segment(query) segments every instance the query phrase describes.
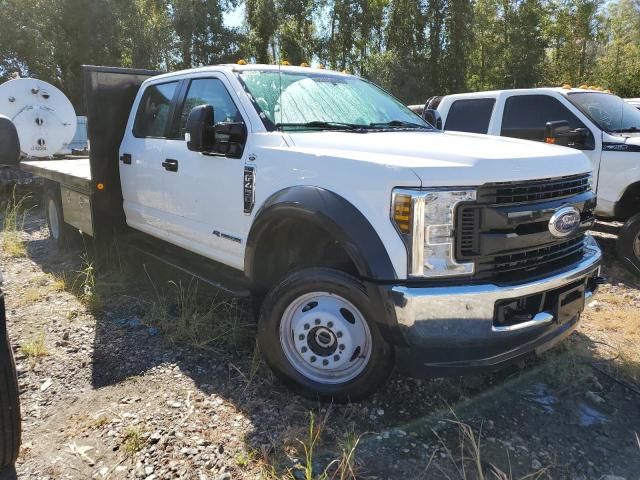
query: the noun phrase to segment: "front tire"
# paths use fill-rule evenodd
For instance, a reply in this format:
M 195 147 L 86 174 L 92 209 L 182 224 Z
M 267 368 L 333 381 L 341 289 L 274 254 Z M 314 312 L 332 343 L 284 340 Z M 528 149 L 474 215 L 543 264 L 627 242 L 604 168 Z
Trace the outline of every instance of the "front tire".
M 18 385 L 13 355 L 6 332 L 1 332 L 0 337 L 4 334 L 5 338 L 0 341 L 0 471 L 14 464 L 18 456 L 21 438 L 21 428 Z
M 393 348 L 382 338 L 375 321 L 377 313 L 364 287 L 357 279 L 343 272 L 326 268 L 308 268 L 290 274 L 269 292 L 262 306 L 258 329 L 258 338 L 261 351 L 266 361 L 278 376 L 305 396 L 339 401 L 356 400 L 369 396 L 387 379 L 393 366 Z
M 619 258 L 628 270 L 640 276 L 640 213 L 639 213 L 628 219 L 621 229 L 618 238 L 616 247 Z

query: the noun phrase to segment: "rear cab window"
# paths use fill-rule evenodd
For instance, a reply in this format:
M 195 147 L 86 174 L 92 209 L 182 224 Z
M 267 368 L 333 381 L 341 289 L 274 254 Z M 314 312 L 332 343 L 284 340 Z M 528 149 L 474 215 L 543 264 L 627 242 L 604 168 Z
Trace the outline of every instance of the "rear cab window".
M 151 85 L 146 88 L 143 94 L 137 110 L 133 131 L 134 136 L 138 138 L 165 138 L 171 119 L 172 103 L 178 87 L 178 80 L 173 82 Z
M 446 130 L 458 131 L 482 134 L 487 134 L 494 106 L 496 102 L 494 98 L 476 98 L 474 99 L 457 100 L 453 102 L 447 115 L 446 122 L 444 128 Z

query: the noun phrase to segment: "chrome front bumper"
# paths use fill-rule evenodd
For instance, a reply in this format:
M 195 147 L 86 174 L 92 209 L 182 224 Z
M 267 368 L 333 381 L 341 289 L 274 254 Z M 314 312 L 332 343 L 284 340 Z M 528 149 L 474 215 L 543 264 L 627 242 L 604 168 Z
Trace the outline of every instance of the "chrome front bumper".
M 388 298 L 394 311 L 398 328 L 404 341 L 402 345 L 396 345 L 397 358 L 404 363 L 413 363 L 411 370 L 398 365 L 401 370 L 410 371 L 436 369 L 440 373 L 457 369 L 466 370 L 484 367 L 494 367 L 531 353 L 543 351 L 569 335 L 578 323 L 579 311 L 569 319 L 559 320 L 552 309 L 541 311 L 527 321 L 506 326 L 496 325 L 497 304 L 534 295 L 555 295 L 557 291 L 572 290 L 574 285 L 584 285 L 584 300 L 590 298 L 595 290 L 602 257 L 602 253 L 595 240 L 588 236 L 584 255 L 578 264 L 546 278 L 517 285 L 500 286 L 492 284 L 412 288 L 407 286 L 393 286 L 388 289 Z

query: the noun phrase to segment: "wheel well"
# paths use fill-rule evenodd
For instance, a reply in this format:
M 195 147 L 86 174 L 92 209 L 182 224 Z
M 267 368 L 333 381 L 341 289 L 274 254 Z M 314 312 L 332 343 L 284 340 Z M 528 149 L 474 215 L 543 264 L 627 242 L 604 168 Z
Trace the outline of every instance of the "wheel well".
M 628 186 L 621 198 L 615 205 L 615 217 L 620 220 L 624 221 L 640 211 L 640 182 L 636 182 Z
M 357 269 L 355 264 L 341 244 L 323 228 L 312 221 L 293 218 L 284 218 L 273 222 L 261 235 L 257 244 L 251 271 L 253 272 L 252 289 L 256 294 L 261 295 L 265 293 L 289 272 L 309 267 L 326 267 L 357 275 Z

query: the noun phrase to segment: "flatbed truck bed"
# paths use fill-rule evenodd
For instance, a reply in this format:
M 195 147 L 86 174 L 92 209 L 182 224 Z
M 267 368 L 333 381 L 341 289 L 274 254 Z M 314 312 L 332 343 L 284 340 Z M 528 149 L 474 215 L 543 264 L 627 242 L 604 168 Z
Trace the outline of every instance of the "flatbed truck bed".
M 39 177 L 54 181 L 62 185 L 79 190 L 83 193 L 89 194 L 91 191 L 91 180 L 92 180 L 89 156 L 57 160 L 38 160 L 24 161 L 20 164 L 22 169 Z

